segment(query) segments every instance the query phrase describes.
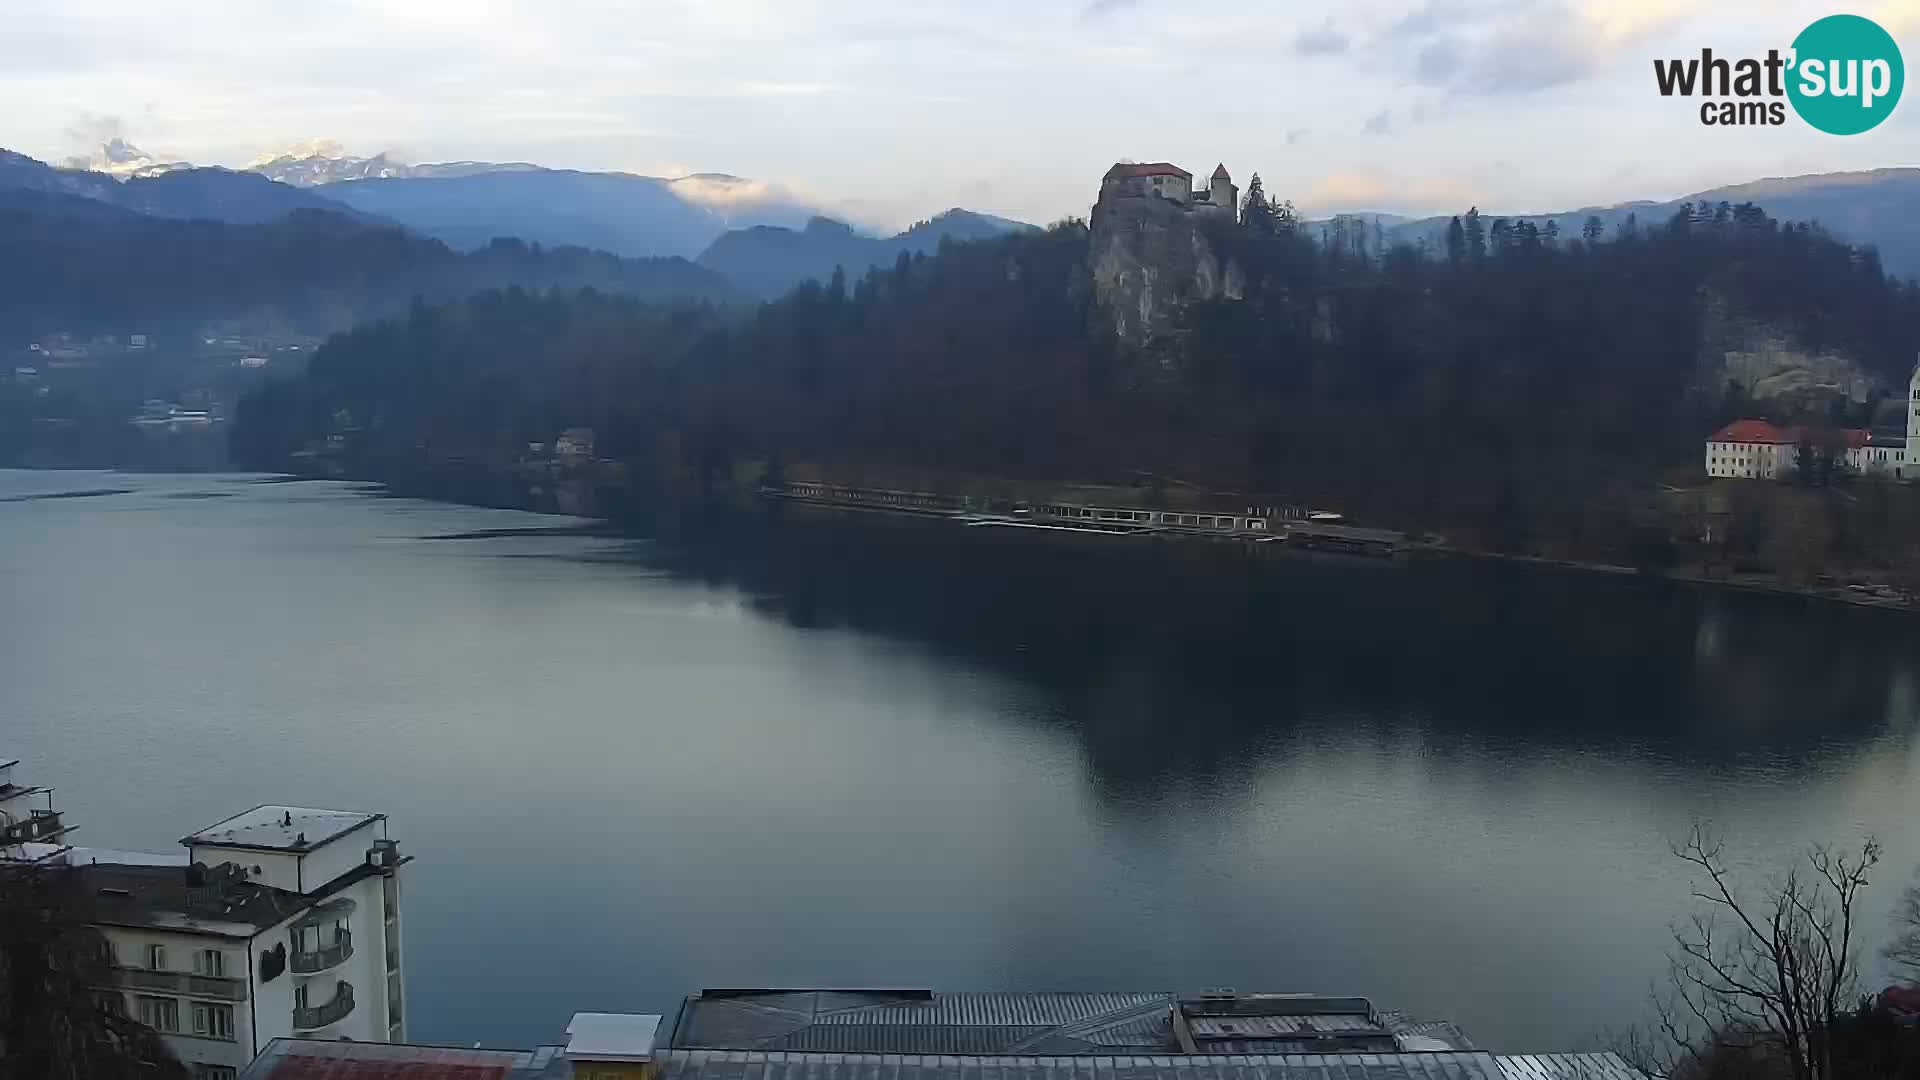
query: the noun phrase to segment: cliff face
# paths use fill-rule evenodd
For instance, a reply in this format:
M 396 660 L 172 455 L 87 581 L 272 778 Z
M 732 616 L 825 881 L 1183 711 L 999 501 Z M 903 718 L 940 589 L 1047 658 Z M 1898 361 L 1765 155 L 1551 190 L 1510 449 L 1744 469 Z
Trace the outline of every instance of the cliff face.
M 1207 219 L 1160 198 L 1104 198 L 1094 206 L 1090 222 L 1090 267 L 1097 300 L 1122 341 L 1138 346 L 1173 332 L 1176 315 L 1183 304 L 1202 299 L 1240 299 L 1244 290 L 1239 266 L 1218 256 L 1199 225 Z
M 1758 318 L 1731 314 L 1723 298 L 1708 296 L 1702 322 L 1701 386 L 1712 391 L 1733 383 L 1753 401 L 1777 404 L 1788 410 L 1816 410 L 1828 402 L 1843 401 L 1860 406 L 1879 392 L 1900 389 L 1862 366 L 1858 358 L 1836 349 L 1808 349 L 1793 332 Z

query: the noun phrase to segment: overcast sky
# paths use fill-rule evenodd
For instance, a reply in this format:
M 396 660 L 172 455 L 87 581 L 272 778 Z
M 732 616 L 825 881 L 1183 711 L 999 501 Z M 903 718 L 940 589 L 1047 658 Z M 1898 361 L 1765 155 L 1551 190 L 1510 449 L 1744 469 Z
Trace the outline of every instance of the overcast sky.
M 1878 130 L 1848 138 L 1823 136 L 1793 118 L 1785 128 L 1705 129 L 1689 103 L 1656 95 L 1651 58 L 1782 49 L 1812 19 L 1844 9 L 1878 18 L 1916 59 L 1920 0 L 1867 0 L 1851 9 L 1778 0 L 1703 3 L 1696 0 L 1267 0 L 1213 4 L 1156 0 L 693 0 L 669 4 L 582 0 L 9 0 L 0 11 L 0 146 L 57 161 L 117 134 L 163 159 L 238 166 L 270 149 L 326 138 L 359 155 L 393 149 L 411 160 L 488 159 L 666 175 L 716 170 L 778 182 L 870 224 L 894 224 L 957 204 L 1038 222 L 1086 212 L 1101 173 L 1116 159 L 1171 160 L 1202 176 L 1223 160 L 1239 183 L 1258 170 L 1270 193 L 1312 209 L 1543 211 L 1678 194 L 1762 176 L 1920 164 L 1920 100 L 1905 102 Z

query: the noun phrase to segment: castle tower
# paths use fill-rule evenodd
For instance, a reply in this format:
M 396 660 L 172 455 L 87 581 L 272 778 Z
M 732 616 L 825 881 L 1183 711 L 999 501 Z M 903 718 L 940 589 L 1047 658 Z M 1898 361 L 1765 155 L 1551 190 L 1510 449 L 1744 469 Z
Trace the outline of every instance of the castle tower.
M 1210 182 L 1210 200 L 1213 205 L 1224 208 L 1230 215 L 1237 217 L 1238 202 L 1237 195 L 1237 187 L 1232 183 L 1223 163 L 1219 163 L 1213 171 Z M 1916 372 L 1917 377 L 1920 377 L 1920 372 Z
M 1896 475 L 1903 479 L 1920 479 L 1920 363 L 1917 363 L 1910 381 L 1907 422 L 1907 436 L 1904 465 L 1896 470 Z

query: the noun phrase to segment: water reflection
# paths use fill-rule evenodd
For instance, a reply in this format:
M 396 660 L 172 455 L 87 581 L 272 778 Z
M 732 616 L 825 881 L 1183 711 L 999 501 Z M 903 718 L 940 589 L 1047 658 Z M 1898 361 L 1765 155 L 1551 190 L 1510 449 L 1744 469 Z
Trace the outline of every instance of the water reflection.
M 1636 1015 L 1687 883 L 1663 848 L 1698 815 L 1726 823 L 1756 870 L 1810 841 L 1881 831 L 1893 880 L 1920 860 L 1914 630 L 1907 621 L 1786 600 L 1475 564 L 1408 568 L 1149 546 L 1057 544 L 935 523 L 754 517 L 687 523 L 651 538 L 611 537 L 549 518 L 380 497 L 335 485 L 0 473 L 0 495 L 125 487 L 113 496 L 0 503 L 0 700 L 7 754 L 32 760 L 96 843 L 160 846 L 243 805 L 290 800 L 387 810 L 414 863 L 406 948 L 416 1037 L 517 1044 L 554 1037 L 574 1009 L 666 1010 L 697 985 L 843 984 L 1106 989 L 1210 986 L 1367 993 L 1388 1007 L 1453 1018 L 1490 1047 L 1561 1049 Z
M 1108 540 L 1041 542 L 934 523 L 778 517 L 703 529 L 675 542 L 635 546 L 628 559 L 752 596 L 754 609 L 804 631 L 843 628 L 917 643 L 951 659 L 980 664 L 1045 690 L 1053 708 L 1022 719 L 1065 729 L 1081 742 L 1097 778 L 1127 798 L 1188 779 L 1208 788 L 1249 775 L 1261 758 L 1290 753 L 1321 721 L 1338 724 L 1349 741 L 1418 739 L 1423 761 L 1478 760 L 1491 753 L 1558 762 L 1588 752 L 1663 761 L 1696 774 L 1752 766 L 1788 783 L 1869 742 L 1910 739 L 1915 717 L 1916 627 L 1905 617 L 1793 598 L 1724 592 L 1675 584 L 1476 563 L 1397 567 L 1336 558 L 1259 557 Z

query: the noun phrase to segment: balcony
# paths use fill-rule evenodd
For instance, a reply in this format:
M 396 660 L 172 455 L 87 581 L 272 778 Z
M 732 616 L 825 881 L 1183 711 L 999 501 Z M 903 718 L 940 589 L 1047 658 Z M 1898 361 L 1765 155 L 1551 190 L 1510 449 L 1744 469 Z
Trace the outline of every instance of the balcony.
M 68 831 L 57 811 L 36 808 L 31 810 L 28 817 L 0 825 L 0 847 L 35 842 L 49 842 Z
M 293 1011 L 293 1028 L 297 1031 L 310 1031 L 325 1027 L 346 1017 L 354 1007 L 353 991 L 349 983 L 342 981 L 337 984 L 335 996 L 329 1001 L 319 1006 L 306 1008 L 296 1007 Z
M 288 964 L 290 969 L 297 974 L 312 974 L 329 969 L 342 963 L 353 955 L 351 936 L 349 931 L 342 927 L 334 943 L 308 952 L 293 951 L 289 953 Z
M 158 971 L 139 968 L 117 967 L 111 970 L 114 986 L 139 991 L 158 991 L 184 994 L 188 996 L 238 1002 L 246 1000 L 246 984 L 244 980 L 222 977 L 206 976 L 174 971 Z

